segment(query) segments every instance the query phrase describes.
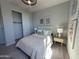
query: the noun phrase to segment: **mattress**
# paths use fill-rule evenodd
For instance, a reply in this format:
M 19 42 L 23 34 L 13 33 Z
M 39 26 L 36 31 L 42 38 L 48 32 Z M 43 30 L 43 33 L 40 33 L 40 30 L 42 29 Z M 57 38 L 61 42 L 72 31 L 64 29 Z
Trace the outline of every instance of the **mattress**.
M 44 59 L 46 54 L 47 47 L 51 47 L 52 43 L 52 41 L 50 37 L 51 36 L 46 36 L 34 34 L 32 35 L 25 37 L 18 42 L 16 46 L 17 47 L 24 51 L 25 53 L 31 57 L 31 59 Z

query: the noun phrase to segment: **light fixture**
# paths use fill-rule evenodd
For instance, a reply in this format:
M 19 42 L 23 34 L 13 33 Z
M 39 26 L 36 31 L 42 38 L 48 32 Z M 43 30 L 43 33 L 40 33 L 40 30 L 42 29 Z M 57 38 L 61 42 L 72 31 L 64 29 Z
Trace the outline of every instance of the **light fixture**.
M 63 28 L 59 27 L 58 29 L 57 27 L 58 37 L 61 37 L 63 32 Z
M 37 33 L 37 28 L 34 28 L 35 33 Z
M 33 6 L 36 5 L 37 1 L 38 0 L 21 0 L 24 4 Z
M 29 0 L 28 1 L 29 6 L 32 2 Z

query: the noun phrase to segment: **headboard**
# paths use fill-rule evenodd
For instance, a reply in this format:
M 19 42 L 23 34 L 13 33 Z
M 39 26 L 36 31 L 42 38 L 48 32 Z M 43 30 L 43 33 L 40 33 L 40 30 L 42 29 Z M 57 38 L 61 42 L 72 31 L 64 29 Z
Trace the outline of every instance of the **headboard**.
M 43 34 L 48 35 L 46 34 L 51 34 L 52 32 L 52 27 L 50 26 L 41 26 L 37 27 L 38 31 L 37 29 L 38 32 L 40 30 Z

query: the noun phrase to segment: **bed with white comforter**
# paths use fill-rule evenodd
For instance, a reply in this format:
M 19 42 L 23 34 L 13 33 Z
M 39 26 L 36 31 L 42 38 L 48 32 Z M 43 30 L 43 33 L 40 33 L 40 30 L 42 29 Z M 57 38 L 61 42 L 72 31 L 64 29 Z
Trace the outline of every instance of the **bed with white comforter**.
M 23 51 L 28 55 L 32 58 L 30 59 L 45 59 L 43 58 L 48 59 L 44 56 L 48 56 L 46 55 L 50 56 L 50 52 L 48 55 L 47 50 L 49 53 L 49 50 L 52 44 L 52 41 L 50 36 L 46 36 L 34 34 L 26 37 L 25 37 L 18 42 L 16 46 L 17 47 L 21 49 Z

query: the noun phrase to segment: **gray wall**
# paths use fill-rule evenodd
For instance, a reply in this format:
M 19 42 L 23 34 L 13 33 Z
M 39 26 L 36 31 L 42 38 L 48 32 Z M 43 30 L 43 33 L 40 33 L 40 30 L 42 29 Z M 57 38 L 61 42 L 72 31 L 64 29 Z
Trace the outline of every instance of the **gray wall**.
M 50 22 L 52 29 L 52 31 L 55 35 L 57 33 L 56 30 L 59 25 L 63 25 L 64 29 L 64 33 L 66 34 L 64 34 L 66 37 L 67 31 L 68 22 L 69 14 L 69 2 L 65 2 L 65 3 L 60 4 L 53 7 L 48 8 L 43 10 L 38 11 L 33 13 L 33 23 L 34 27 L 36 27 L 40 26 L 40 19 L 43 18 L 44 19 L 46 17 L 50 18 L 50 20 L 51 24 Z
M 10 3 L 6 0 L 0 0 L 1 5 L 1 9 L 3 18 L 4 27 L 5 35 L 6 45 L 10 45 L 15 43 L 15 39 L 13 25 L 13 21 L 12 14 L 12 10 L 22 13 L 23 29 L 23 33 L 25 37 L 26 36 L 30 34 L 31 32 L 32 24 L 31 13 L 30 13 L 18 6 L 14 4 Z

